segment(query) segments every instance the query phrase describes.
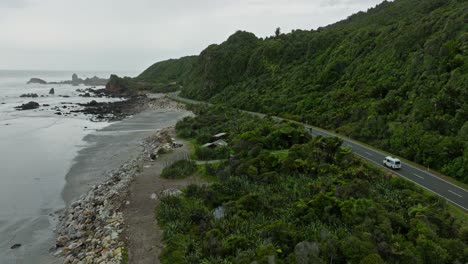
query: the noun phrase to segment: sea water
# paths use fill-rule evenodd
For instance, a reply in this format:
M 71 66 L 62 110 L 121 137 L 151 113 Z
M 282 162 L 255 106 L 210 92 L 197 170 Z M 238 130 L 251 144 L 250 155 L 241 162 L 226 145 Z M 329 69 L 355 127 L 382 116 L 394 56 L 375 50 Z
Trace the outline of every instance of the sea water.
M 91 122 L 89 116 L 82 114 L 56 115 L 56 106 L 60 107 L 63 113 L 69 112 L 78 103 L 85 103 L 92 100 L 101 101 L 109 101 L 122 100 L 118 98 L 92 98 L 80 97 L 77 89 L 85 89 L 89 86 L 76 86 L 61 84 L 26 84 L 31 77 L 40 78 L 49 82 L 57 82 L 71 79 L 73 72 L 59 71 L 18 71 L 0 70 L 0 264 L 17 263 L 49 263 L 52 259 L 49 253 L 53 244 L 54 230 L 57 219 L 55 212 L 65 207 L 61 193 L 65 183 L 65 176 L 79 150 L 88 144 L 82 139 L 85 135 L 109 125 L 107 122 Z M 96 76 L 107 79 L 111 72 L 76 72 L 81 79 Z M 41 105 L 39 109 L 19 111 L 14 108 L 30 101 L 35 101 Z M 34 98 L 25 98 L 19 96 L 27 93 L 35 93 L 40 97 Z M 135 73 L 118 73 L 120 75 L 131 76 Z M 55 95 L 48 95 L 51 88 L 55 90 Z M 18 248 L 10 249 L 15 244 L 22 244 Z

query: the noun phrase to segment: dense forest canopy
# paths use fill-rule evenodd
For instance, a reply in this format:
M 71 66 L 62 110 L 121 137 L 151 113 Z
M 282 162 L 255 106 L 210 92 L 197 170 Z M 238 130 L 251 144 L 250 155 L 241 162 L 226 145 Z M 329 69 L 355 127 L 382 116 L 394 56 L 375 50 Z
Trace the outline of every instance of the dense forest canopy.
M 311 31 L 299 30 L 262 39 L 251 33 L 238 31 L 222 44 L 209 46 L 198 56 L 156 64 L 138 77 L 142 79 L 166 79 L 167 71 L 175 74 L 170 79 L 183 83 L 182 95 L 190 98 L 228 104 L 238 108 L 281 116 L 332 130 L 386 150 L 440 171 L 468 184 L 468 0 L 396 0 L 392 2 L 386 1 L 366 12 L 358 13 L 341 22 Z

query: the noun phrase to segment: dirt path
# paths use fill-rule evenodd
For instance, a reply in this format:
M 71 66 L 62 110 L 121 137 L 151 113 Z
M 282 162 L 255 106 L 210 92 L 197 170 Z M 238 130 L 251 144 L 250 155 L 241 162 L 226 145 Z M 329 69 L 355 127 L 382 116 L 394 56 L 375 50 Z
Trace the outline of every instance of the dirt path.
M 132 183 L 129 189 L 129 204 L 124 205 L 123 212 L 124 212 L 126 245 L 129 258 L 129 264 L 151 264 L 160 263 L 159 256 L 163 248 L 162 236 L 162 232 L 156 223 L 155 216 L 155 209 L 159 202 L 159 196 L 162 191 L 169 188 L 181 189 L 190 184 L 195 183 L 200 183 L 194 177 L 178 180 L 170 180 L 161 178 L 160 174 L 165 165 L 179 159 L 181 159 L 190 152 L 185 141 L 176 140 L 183 143 L 182 147 L 174 149 L 167 154 L 163 155 L 155 161 L 151 162 L 145 162 L 143 170 L 135 179 Z M 171 131 L 172 137 L 175 137 L 173 129 Z

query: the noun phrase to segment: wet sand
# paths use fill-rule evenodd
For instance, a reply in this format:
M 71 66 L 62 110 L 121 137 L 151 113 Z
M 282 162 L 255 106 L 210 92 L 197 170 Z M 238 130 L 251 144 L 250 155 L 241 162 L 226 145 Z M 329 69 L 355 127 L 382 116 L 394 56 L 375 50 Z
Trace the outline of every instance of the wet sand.
M 65 183 L 64 176 L 70 168 L 73 160 L 80 148 L 85 147 L 82 137 L 95 129 L 99 129 L 108 124 L 94 123 L 85 120 L 53 117 L 47 116 L 35 117 L 18 118 L 9 120 L 13 125 L 1 127 L 0 132 L 0 180 L 0 264 L 21 263 L 37 263 L 39 259 L 44 258 L 43 263 L 49 263 L 46 256 L 51 246 L 50 241 L 56 222 L 54 212 L 65 206 L 61 196 L 61 191 Z M 21 247 L 14 249 L 9 248 L 15 244 L 21 244 Z
M 66 177 L 66 183 L 62 193 L 62 197 L 67 205 L 84 193 L 93 185 L 103 181 L 107 171 L 115 169 L 125 162 L 136 157 L 141 151 L 140 141 L 153 134 L 156 130 L 175 125 L 176 122 L 186 116 L 191 114 L 186 111 L 165 110 L 147 110 L 122 121 L 111 125 L 95 133 L 86 136 L 84 140 L 92 145 L 80 151 Z

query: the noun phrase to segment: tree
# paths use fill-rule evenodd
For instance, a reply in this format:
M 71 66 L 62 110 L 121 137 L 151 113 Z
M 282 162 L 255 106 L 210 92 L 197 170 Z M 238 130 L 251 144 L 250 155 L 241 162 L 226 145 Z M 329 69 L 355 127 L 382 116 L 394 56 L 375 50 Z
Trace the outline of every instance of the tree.
M 281 31 L 280 27 L 277 27 L 275 31 L 275 37 L 279 37 L 280 33 L 281 35 Z

